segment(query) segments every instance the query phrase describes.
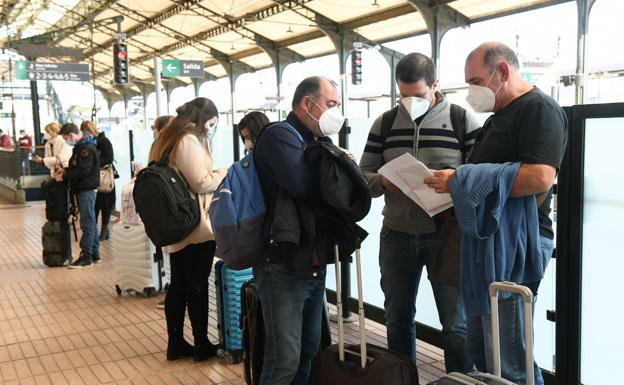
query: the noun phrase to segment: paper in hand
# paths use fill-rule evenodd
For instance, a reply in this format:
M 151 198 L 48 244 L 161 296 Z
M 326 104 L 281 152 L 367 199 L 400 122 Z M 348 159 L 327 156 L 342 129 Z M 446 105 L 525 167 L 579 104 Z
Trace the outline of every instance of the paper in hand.
M 433 175 L 431 171 L 425 165 L 410 154 L 406 153 L 381 167 L 378 172 L 389 180 L 394 184 L 405 194 L 422 208 L 431 217 L 453 206 L 452 200 L 450 194 L 446 193 L 436 193 L 434 189 L 428 187 L 424 182 L 425 178 Z

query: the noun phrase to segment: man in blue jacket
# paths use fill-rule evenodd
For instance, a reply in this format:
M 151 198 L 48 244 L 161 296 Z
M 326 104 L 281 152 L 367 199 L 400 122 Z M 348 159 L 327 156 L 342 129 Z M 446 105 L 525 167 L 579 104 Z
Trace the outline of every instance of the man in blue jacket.
M 321 334 L 321 321 L 325 284 L 325 262 L 313 255 L 311 259 L 311 274 L 306 279 L 295 275 L 292 264 L 282 260 L 272 261 L 270 257 L 263 263 L 254 267 L 254 274 L 261 301 L 266 333 L 266 341 L 260 385 L 305 385 L 308 381 L 312 361 L 319 349 Z M 265 128 L 254 149 L 257 169 L 263 185 L 269 218 L 280 215 L 273 202 L 277 191 L 286 194 L 295 201 L 311 204 L 320 200 L 318 182 L 304 158 L 304 148 L 317 140 L 331 141 L 327 136 L 337 134 L 345 120 L 338 109 L 340 100 L 335 83 L 317 76 L 304 79 L 296 88 L 292 103 L 292 111 L 284 122 L 279 122 Z
M 72 269 L 78 269 L 89 266 L 100 261 L 98 232 L 96 225 L 95 208 L 96 190 L 99 185 L 100 164 L 95 139 L 90 135 L 83 135 L 74 123 L 66 123 L 61 128 L 60 134 L 69 144 L 74 145 L 68 168 L 58 170 L 54 176 L 56 181 L 64 181 L 70 184 L 71 191 L 76 197 L 80 213 L 80 224 L 82 235 L 80 241 L 81 256 L 68 267 Z
M 511 187 L 510 197 L 515 198 L 535 195 L 537 200 L 538 222 L 541 245 L 541 266 L 545 269 L 552 255 L 554 234 L 549 216 L 552 196 L 552 186 L 564 155 L 567 138 L 567 122 L 563 109 L 551 98 L 525 81 L 521 76 L 518 59 L 513 50 L 499 42 L 488 42 L 479 46 L 469 54 L 465 66 L 465 78 L 469 86 L 468 102 L 478 112 L 495 112 L 485 123 L 468 159 L 470 163 L 490 163 L 521 162 L 515 181 Z M 526 384 L 526 372 L 524 355 L 522 306 L 518 297 L 505 297 L 500 300 L 499 308 L 501 327 L 501 365 L 503 377 L 515 383 Z M 468 339 L 473 360 L 479 369 L 491 371 L 491 361 L 487 358 L 491 350 L 489 314 L 469 314 Z M 453 176 L 454 170 L 434 171 L 434 176 L 424 181 L 438 192 L 448 192 L 449 181 Z M 528 286 L 536 294 L 542 277 L 537 280 L 517 282 Z M 543 381 L 539 368 L 535 365 L 535 383 L 541 385 Z

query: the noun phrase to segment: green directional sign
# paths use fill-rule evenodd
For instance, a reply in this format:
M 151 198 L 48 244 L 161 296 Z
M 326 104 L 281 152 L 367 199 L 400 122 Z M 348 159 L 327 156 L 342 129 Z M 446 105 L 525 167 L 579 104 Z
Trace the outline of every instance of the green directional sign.
M 168 59 L 163 59 L 162 64 L 162 77 L 204 77 L 204 69 L 202 61 L 190 60 Z
M 180 60 L 176 59 L 164 59 L 162 62 L 162 75 L 165 77 L 176 77 L 180 76 Z
M 29 80 L 27 66 L 28 62 L 24 60 L 20 60 L 16 61 L 16 79 L 19 80 Z

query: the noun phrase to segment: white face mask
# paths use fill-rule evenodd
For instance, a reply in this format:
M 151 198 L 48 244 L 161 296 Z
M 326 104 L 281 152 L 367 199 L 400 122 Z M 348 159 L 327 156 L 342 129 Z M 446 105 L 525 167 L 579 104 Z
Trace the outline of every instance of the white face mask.
M 47 132 L 46 132 L 43 137 L 45 139 L 43 140 L 49 141 L 51 138 L 50 134 Z
M 431 104 L 430 100 L 414 96 L 409 97 L 404 97 L 400 99 L 400 102 L 406 109 L 410 114 L 412 120 L 415 120 L 425 114 L 428 110 Z
M 491 81 L 497 69 L 494 69 L 486 85 L 486 86 L 475 85 L 469 84 L 469 90 L 468 95 L 465 100 L 471 105 L 475 112 L 492 112 L 494 108 L 496 100 L 495 97 L 499 91 L 502 86 L 502 82 L 496 92 L 487 87 Z
M 320 130 L 323 136 L 328 136 L 333 135 L 339 133 L 342 126 L 344 124 L 345 118 L 337 107 L 332 107 L 325 110 L 317 121 L 309 112 L 308 115 L 318 122 Z M 317 103 L 313 101 L 313 102 L 317 107 L 321 108 Z
M 246 151 L 250 151 L 252 150 L 254 146 L 252 140 L 250 139 L 245 139 L 244 142 L 244 147 Z

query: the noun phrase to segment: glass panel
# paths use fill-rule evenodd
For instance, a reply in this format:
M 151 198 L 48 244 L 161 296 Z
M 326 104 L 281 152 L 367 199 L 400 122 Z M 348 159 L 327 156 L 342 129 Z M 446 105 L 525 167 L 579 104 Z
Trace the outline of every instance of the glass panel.
M 152 130 L 133 130 L 133 148 L 134 160 L 142 163 L 145 168 L 149 162 L 149 152 L 154 139 Z
M 581 379 L 583 384 L 604 384 L 613 383 L 614 371 L 621 365 L 622 347 L 624 343 L 624 335 L 619 330 L 619 325 L 624 317 L 624 310 L 617 299 L 624 266 L 621 241 L 624 237 L 624 170 L 614 157 L 621 152 L 621 144 L 624 140 L 624 118 L 586 119 L 585 132 L 582 260 L 582 269 Z

